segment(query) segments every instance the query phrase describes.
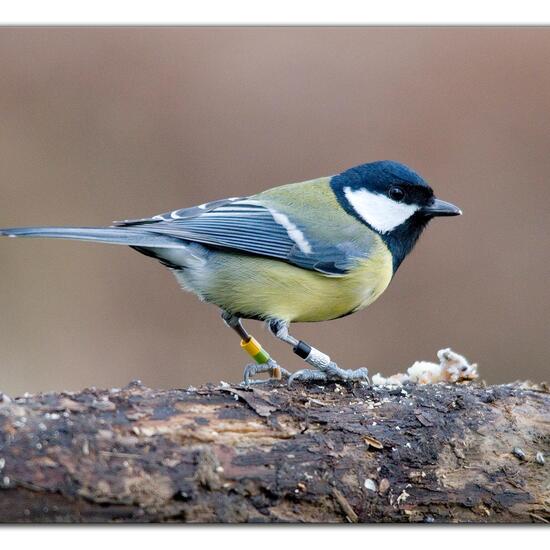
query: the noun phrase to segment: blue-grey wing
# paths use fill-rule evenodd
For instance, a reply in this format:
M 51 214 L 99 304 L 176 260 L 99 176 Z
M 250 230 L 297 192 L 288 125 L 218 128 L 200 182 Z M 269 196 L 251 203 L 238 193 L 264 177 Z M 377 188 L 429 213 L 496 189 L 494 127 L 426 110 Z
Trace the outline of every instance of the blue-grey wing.
M 316 241 L 299 222 L 257 200 L 245 197 L 241 197 L 210 202 L 196 207 L 178 210 L 143 219 L 115 222 L 115 226 L 138 227 L 148 231 L 203 244 L 215 248 L 247 253 L 281 260 L 299 267 L 332 276 L 338 276 L 346 273 L 360 253 L 351 243 L 328 244 Z

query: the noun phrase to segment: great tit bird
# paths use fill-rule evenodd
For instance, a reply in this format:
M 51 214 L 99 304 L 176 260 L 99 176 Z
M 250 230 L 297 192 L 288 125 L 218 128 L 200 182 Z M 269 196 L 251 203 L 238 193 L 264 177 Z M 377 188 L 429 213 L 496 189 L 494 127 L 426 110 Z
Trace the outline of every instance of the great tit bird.
M 222 310 L 222 319 L 241 336 L 241 346 L 256 360 L 244 370 L 244 383 L 251 383 L 254 375 L 267 371 L 275 378 L 323 381 L 330 380 L 368 380 L 368 369 L 342 370 L 325 354 L 289 333 L 289 323 L 323 321 L 337 319 L 365 308 L 380 296 L 432 217 L 460 215 L 462 211 L 454 205 L 436 198 L 431 188 L 422 177 L 403 164 L 391 161 L 378 161 L 353 167 L 337 175 L 276 187 L 252 196 L 223 199 L 146 218 L 116 222 L 109 227 L 31 227 L 0 229 L 0 235 L 12 237 L 49 237 L 127 245 L 141 253 L 158 260 L 172 271 L 183 288 L 196 294 L 202 301 L 216 305 Z M 265 320 L 272 335 L 292 346 L 294 352 L 313 368 L 301 370 L 292 374 L 280 367 L 242 325 L 241 319 Z

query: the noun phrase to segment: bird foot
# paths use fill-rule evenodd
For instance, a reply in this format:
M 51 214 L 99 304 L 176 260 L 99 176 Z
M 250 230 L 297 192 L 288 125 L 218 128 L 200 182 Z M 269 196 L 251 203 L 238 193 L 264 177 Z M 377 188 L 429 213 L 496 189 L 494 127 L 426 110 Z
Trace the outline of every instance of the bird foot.
M 269 359 L 266 363 L 259 364 L 255 363 L 250 364 L 245 367 L 243 375 L 243 380 L 242 385 L 247 386 L 264 383 L 274 380 L 287 379 L 290 377 L 290 372 L 278 365 L 273 359 Z M 253 376 L 269 371 L 271 378 L 264 380 L 251 380 Z
M 359 381 L 366 381 L 370 386 L 370 381 L 367 368 L 361 368 L 354 370 L 345 370 L 338 367 L 336 363 L 330 362 L 331 363 L 322 369 L 324 370 L 302 369 L 292 374 L 288 379 L 288 385 L 290 386 L 293 381 L 297 380 L 306 382 L 313 381 L 319 381 L 323 382 L 336 381 L 346 382 Z

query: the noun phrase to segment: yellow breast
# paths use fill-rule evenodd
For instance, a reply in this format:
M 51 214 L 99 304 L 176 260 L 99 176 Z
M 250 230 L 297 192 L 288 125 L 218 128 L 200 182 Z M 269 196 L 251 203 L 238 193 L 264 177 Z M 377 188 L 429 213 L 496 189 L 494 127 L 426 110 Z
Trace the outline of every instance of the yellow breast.
M 367 258 L 358 260 L 356 266 L 347 275 L 331 277 L 275 260 L 220 252 L 211 260 L 217 265 L 212 265 L 208 275 L 203 274 L 195 280 L 182 281 L 183 285 L 200 295 L 207 301 L 243 317 L 260 318 L 276 318 L 292 322 L 310 322 L 334 319 L 366 307 L 379 297 L 389 284 L 393 274 L 391 253 L 380 238 Z

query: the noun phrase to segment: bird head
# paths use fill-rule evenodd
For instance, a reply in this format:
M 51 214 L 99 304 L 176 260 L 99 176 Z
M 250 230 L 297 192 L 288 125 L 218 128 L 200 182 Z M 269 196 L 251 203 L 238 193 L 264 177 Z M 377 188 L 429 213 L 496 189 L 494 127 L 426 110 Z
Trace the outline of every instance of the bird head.
M 430 185 L 418 174 L 403 164 L 392 161 L 378 161 L 351 168 L 332 178 L 331 185 L 341 205 L 347 212 L 379 234 L 389 247 L 394 259 L 394 271 L 398 267 L 404 258 L 412 249 L 422 231 L 431 219 L 438 216 L 454 216 L 462 214 L 461 210 L 453 204 L 436 198 Z

